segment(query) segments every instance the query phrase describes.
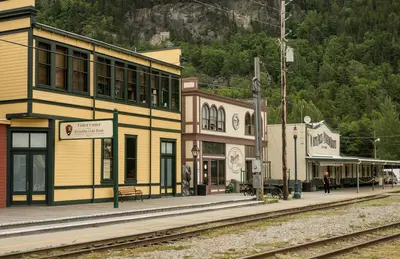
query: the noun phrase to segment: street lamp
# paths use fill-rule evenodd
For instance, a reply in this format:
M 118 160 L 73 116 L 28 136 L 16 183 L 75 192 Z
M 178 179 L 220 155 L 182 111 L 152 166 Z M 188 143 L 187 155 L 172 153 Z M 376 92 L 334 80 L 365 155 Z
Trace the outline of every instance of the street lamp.
M 297 140 L 298 134 L 296 126 L 295 125 L 293 129 L 294 147 L 294 154 L 295 178 L 295 191 L 293 197 L 293 198 L 298 199 L 302 198 L 301 197 L 297 176 Z
M 194 145 L 191 151 L 194 159 L 194 179 L 193 183 L 194 191 L 194 196 L 197 196 L 197 180 L 198 175 L 197 162 L 197 158 L 199 154 L 199 147 L 198 149 L 197 145 Z
M 376 159 L 376 142 L 380 141 L 380 138 L 378 138 L 374 140 L 374 159 Z

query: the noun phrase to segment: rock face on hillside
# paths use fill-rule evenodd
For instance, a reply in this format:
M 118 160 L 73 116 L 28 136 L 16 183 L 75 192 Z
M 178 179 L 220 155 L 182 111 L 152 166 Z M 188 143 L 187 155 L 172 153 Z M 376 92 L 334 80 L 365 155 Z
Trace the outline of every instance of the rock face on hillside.
M 264 26 L 268 27 L 268 23 L 278 24 L 279 13 L 274 5 L 267 7 L 261 5 L 261 3 L 245 0 L 240 1 L 236 0 L 227 0 L 214 2 L 225 2 L 221 4 L 210 3 L 200 4 L 193 1 L 184 1 L 187 3 L 181 3 L 157 5 L 150 8 L 130 9 L 125 15 L 125 31 L 129 31 L 136 34 L 142 39 L 149 40 L 155 35 L 164 32 L 170 32 L 171 38 L 175 39 L 186 40 L 186 39 L 204 41 L 221 39 L 228 35 L 233 30 L 243 29 L 248 30 L 253 30 L 255 26 Z M 258 22 L 254 23 L 254 20 L 259 20 L 263 23 Z

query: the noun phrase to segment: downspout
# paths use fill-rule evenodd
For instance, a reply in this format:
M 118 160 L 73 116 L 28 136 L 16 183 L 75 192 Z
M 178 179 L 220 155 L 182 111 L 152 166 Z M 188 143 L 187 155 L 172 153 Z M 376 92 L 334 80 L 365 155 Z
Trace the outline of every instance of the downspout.
M 95 201 L 95 139 L 92 139 L 92 203 L 96 202 Z M 95 87 L 93 87 L 93 95 L 92 110 L 92 114 L 93 120 L 94 120 L 96 116 L 95 115 L 96 111 L 95 110 L 96 104 L 95 106 L 96 100 L 96 94 Z M 89 59 L 89 72 L 90 70 L 90 65 L 94 65 L 92 66 L 94 67 L 95 62 L 91 63 Z M 94 45 L 93 48 L 93 56 L 94 58 L 95 47 Z M 93 86 L 95 86 L 94 82 L 93 81 Z M 93 71 L 94 71 L 95 68 L 93 68 Z
M 149 189 L 149 199 L 151 199 L 152 191 L 152 96 L 151 81 L 152 67 L 152 63 L 150 60 L 150 72 L 149 79 L 150 83 L 149 87 L 150 91 L 149 99 L 150 117 L 150 136 L 149 140 L 150 156 L 150 166 L 149 164 L 150 170 Z M 158 94 L 160 94 L 159 92 Z

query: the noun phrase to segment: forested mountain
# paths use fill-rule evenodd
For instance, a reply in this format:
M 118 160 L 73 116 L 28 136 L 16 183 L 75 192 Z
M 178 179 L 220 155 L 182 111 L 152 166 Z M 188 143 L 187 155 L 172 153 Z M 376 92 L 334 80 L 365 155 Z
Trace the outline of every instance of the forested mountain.
M 400 43 L 399 39 L 400 19 L 400 0 L 293 0 L 286 9 L 291 16 L 287 21 L 288 43 L 295 51 L 295 62 L 288 64 L 288 122 L 300 122 L 302 115 L 309 115 L 315 122 L 323 119 L 342 134 L 341 151 L 348 155 L 373 157 L 374 130 L 381 142 L 377 142 L 378 159 L 400 159 L 400 123 L 399 119 L 400 99 Z M 184 76 L 199 76 L 203 87 L 219 94 L 236 98 L 251 98 L 250 91 L 254 57 L 259 55 L 261 59 L 263 95 L 268 98 L 269 112 L 269 123 L 280 123 L 280 63 L 278 37 L 279 31 L 279 0 L 273 0 L 116 0 L 36 0 L 39 8 L 38 21 L 129 48 L 140 50 L 170 46 L 181 46 L 186 59 Z M 155 47 L 148 42 L 162 32 L 170 32 L 170 40 Z

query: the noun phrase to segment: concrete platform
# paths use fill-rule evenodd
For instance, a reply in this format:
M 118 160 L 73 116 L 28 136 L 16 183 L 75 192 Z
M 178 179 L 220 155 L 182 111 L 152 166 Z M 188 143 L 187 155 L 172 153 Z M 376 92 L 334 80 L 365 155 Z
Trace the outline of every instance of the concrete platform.
M 127 235 L 131 235 L 160 230 L 168 228 L 208 222 L 215 220 L 247 215 L 277 211 L 284 209 L 297 208 L 311 205 L 320 204 L 357 198 L 383 193 L 394 192 L 400 192 L 400 187 L 386 187 L 385 189 L 377 188 L 373 192 L 371 188 L 361 188 L 360 193 L 356 193 L 356 189 L 349 189 L 333 190 L 330 195 L 325 195 L 323 192 L 303 193 L 302 199 L 296 200 L 280 201 L 279 203 L 268 204 L 243 208 L 234 208 L 221 210 L 205 211 L 188 214 L 182 214 L 171 216 L 161 217 L 119 224 L 106 225 L 98 227 L 83 228 L 58 232 L 46 233 L 40 233 L 24 236 L 19 236 L 0 238 L 0 254 L 15 251 L 19 251 L 35 249 L 43 247 L 85 242 Z M 10 209 L 1 210 L 0 213 L 11 211 L 15 213 L 20 209 L 28 210 L 30 209 L 37 210 L 37 208 L 14 208 Z M 213 199 L 222 199 L 223 196 L 214 195 L 201 198 Z M 48 208 L 51 209 L 60 207 L 40 207 L 44 209 Z M 74 213 L 73 206 L 69 206 L 72 213 Z M 163 200 L 164 206 L 169 199 Z M 96 206 L 105 204 L 92 204 Z M 201 197 L 186 197 L 189 198 L 199 198 Z M 89 205 L 78 205 L 83 207 Z M 186 198 L 176 198 L 180 200 Z M 68 211 L 68 206 L 64 211 Z M 108 210 L 113 210 L 109 207 Z

